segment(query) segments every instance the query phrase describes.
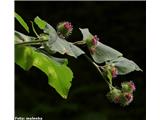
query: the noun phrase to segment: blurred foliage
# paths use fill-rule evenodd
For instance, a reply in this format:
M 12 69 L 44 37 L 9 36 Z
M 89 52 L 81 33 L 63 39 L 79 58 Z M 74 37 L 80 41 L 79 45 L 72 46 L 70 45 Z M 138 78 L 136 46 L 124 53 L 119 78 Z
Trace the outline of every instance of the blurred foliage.
M 145 120 L 146 110 L 146 48 L 146 6 L 145 2 L 41 2 L 25 2 L 15 1 L 15 11 L 21 15 L 27 21 L 33 20 L 37 15 L 55 27 L 58 22 L 67 20 L 73 23 L 74 26 L 73 35 L 67 39 L 73 42 L 74 41 L 81 40 L 82 36 L 78 28 L 89 28 L 91 33 L 97 34 L 101 42 L 110 46 L 116 49 L 124 54 L 124 56 L 134 61 L 143 69 L 143 73 L 139 72 L 134 72 L 124 76 L 120 76 L 112 82 L 119 87 L 122 81 L 133 80 L 137 86 L 133 103 L 129 106 L 124 108 L 109 102 L 105 95 L 107 93 L 108 89 L 105 82 L 94 68 L 82 54 L 76 61 L 74 58 L 66 56 L 69 60 L 69 66 L 74 73 L 74 78 L 72 82 L 72 86 L 67 100 L 61 98 L 52 87 L 48 86 L 47 76 L 37 68 L 33 67 L 29 71 L 25 71 L 15 64 L 15 116 L 32 116 L 37 117 L 35 116 L 43 117 L 44 120 L 115 120 Z M 17 23 L 15 23 L 15 29 L 25 33 L 25 30 Z M 80 47 L 87 52 L 86 46 L 82 46 Z M 29 35 L 33 36 L 34 34 L 32 30 Z M 61 56 L 58 53 L 57 56 Z M 27 24 L 32 25 L 28 22 Z

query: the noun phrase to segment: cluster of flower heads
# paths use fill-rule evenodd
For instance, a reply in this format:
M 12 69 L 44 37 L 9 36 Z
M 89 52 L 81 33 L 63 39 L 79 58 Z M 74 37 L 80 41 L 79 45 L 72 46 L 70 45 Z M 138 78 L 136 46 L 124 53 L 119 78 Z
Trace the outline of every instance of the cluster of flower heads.
M 73 29 L 73 27 L 71 23 L 67 21 L 63 22 L 62 22 L 57 25 L 57 31 L 58 35 L 62 38 L 66 38 L 67 37 L 72 33 Z
M 107 96 L 107 97 L 110 101 L 120 105 L 123 106 L 129 105 L 133 100 L 133 93 L 136 89 L 135 84 L 131 81 L 129 82 L 125 82 L 121 83 L 121 89 L 119 89 L 115 87 L 112 86 L 112 87 L 109 92 L 108 92 L 106 96 Z M 68 37 L 72 32 L 73 28 L 72 24 L 71 23 L 66 21 L 67 22 L 62 22 L 57 25 L 57 32 L 59 36 L 59 37 L 64 38 Z M 91 54 L 94 54 L 96 50 L 96 47 L 98 43 L 99 39 L 97 36 L 98 35 L 93 35 L 95 36 L 90 36 L 89 38 L 85 40 L 85 42 L 87 45 Z M 103 66 L 104 70 L 103 68 L 104 72 L 103 70 L 104 75 L 110 73 L 112 77 L 113 78 L 117 77 L 118 73 L 118 71 L 116 67 L 112 64 L 113 65 L 109 65 L 105 64 L 107 65 Z
M 133 93 L 136 89 L 135 84 L 131 81 L 129 82 L 123 82 L 121 85 L 122 88 L 121 89 L 115 88 L 115 87 L 110 90 L 107 94 L 107 98 L 112 102 L 117 103 L 115 104 L 120 104 L 121 106 L 125 106 L 130 104 L 133 100 Z

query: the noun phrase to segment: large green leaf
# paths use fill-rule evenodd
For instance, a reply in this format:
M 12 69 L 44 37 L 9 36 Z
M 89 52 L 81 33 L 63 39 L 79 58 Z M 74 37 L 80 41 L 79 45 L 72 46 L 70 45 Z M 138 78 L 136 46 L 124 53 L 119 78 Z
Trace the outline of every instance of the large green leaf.
M 44 43 L 44 48 L 48 51 L 52 53 L 59 52 L 61 54 L 66 54 L 72 56 L 76 58 L 82 54 L 84 54 L 84 52 L 79 48 L 73 44 L 69 42 L 64 39 L 63 39 L 58 36 L 56 31 L 50 24 L 46 23 L 46 25 L 44 29 L 43 28 L 44 32 L 45 33 L 49 35 L 48 40 L 49 41 Z
M 25 70 L 28 70 L 32 67 L 34 59 L 33 51 L 30 47 L 26 47 L 16 46 L 15 49 L 15 60 L 16 64 L 17 64 L 22 68 Z
M 107 62 L 106 64 L 114 64 L 115 66 L 118 70 L 118 74 L 120 75 L 124 75 L 129 73 L 133 71 L 142 71 L 138 65 L 134 62 L 128 59 L 123 57 L 120 57 L 116 59 L 111 61 L 110 63 Z
M 28 36 L 21 33 L 17 31 L 15 31 L 15 44 L 19 43 L 30 42 L 35 40 L 35 37 Z
M 24 29 L 25 27 L 25 29 L 29 34 L 29 28 L 27 24 L 20 15 L 18 15 L 15 11 L 15 17 L 18 21 L 23 27 Z
M 16 46 L 15 49 L 15 62 L 25 70 L 27 70 L 34 66 L 38 68 L 45 73 L 48 77 L 48 81 L 49 85 L 53 87 L 62 97 L 66 99 L 68 95 L 69 90 L 71 86 L 71 82 L 73 77 L 73 74 L 71 70 L 66 66 L 66 62 L 65 64 L 61 64 L 52 59 L 44 54 L 35 50 L 31 47 L 20 46 Z
M 100 63 L 101 63 L 115 59 L 121 56 L 123 56 L 121 55 L 123 54 L 118 51 L 106 45 L 105 45 L 102 43 L 98 41 L 96 46 L 95 51 L 94 53 L 91 53 L 91 55 L 95 62 Z M 93 36 L 86 27 L 85 29 L 80 29 L 81 32 L 83 36 L 83 40 L 85 41 L 86 40 L 92 36 Z

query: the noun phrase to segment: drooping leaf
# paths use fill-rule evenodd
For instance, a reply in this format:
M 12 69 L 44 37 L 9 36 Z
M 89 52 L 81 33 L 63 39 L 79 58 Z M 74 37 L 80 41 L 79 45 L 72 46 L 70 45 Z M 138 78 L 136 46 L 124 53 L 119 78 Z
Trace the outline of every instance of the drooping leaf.
M 20 15 L 18 15 L 15 11 L 15 17 L 18 21 L 29 34 L 29 28 L 27 24 Z
M 30 42 L 35 40 L 35 37 L 33 37 L 25 35 L 24 34 L 17 31 L 15 31 L 15 44 L 19 43 Z
M 119 56 L 123 56 L 121 55 L 123 54 L 118 51 L 106 45 L 105 45 L 102 43 L 98 41 L 97 40 L 97 44 L 95 48 L 94 52 L 91 53 L 91 55 L 95 62 L 100 63 L 101 63 L 115 59 L 119 57 Z M 93 36 L 86 27 L 85 29 L 80 29 L 81 32 L 83 36 L 83 41 L 85 41 L 89 38 Z
M 62 58 L 54 57 L 53 54 L 51 54 L 46 51 L 45 51 L 43 47 L 39 48 L 38 50 L 52 59 L 57 62 L 61 64 L 65 64 L 66 66 L 68 63 L 68 59 L 64 58 Z
M 142 71 L 138 65 L 134 62 L 133 61 L 123 57 L 120 57 L 116 59 L 111 61 L 110 64 L 114 64 L 115 66 L 118 70 L 118 74 L 120 75 L 124 75 L 129 73 L 133 71 Z M 106 64 L 108 64 L 107 62 Z
M 84 54 L 84 51 L 83 51 L 79 48 L 73 44 L 69 42 L 64 39 L 60 38 L 57 34 L 55 30 L 52 26 L 47 23 L 45 28 L 44 29 L 44 33 L 46 33 L 50 36 L 49 37 L 48 43 L 47 41 L 44 45 L 44 48 L 48 51 L 53 53 L 58 52 L 61 54 L 66 54 L 72 56 L 76 58 L 82 54 Z
M 15 60 L 16 64 L 17 64 L 25 70 L 27 70 L 34 66 L 38 68 L 45 73 L 48 77 L 48 81 L 49 85 L 53 87 L 62 97 L 66 99 L 68 95 L 69 90 L 71 86 L 71 82 L 73 77 L 73 74 L 71 70 L 65 65 L 67 64 L 61 64 L 50 58 L 44 54 L 35 50 L 31 47 L 21 46 L 16 46 L 15 49 Z
M 39 28 L 43 30 L 46 26 L 47 23 L 43 20 L 41 19 L 37 16 L 34 20 L 34 21 L 38 26 Z
M 104 43 L 98 42 L 94 53 L 91 53 L 91 55 L 95 62 L 100 63 L 102 63 L 106 61 L 110 61 L 116 59 L 121 56 L 123 56 L 121 55 L 123 54 L 118 51 L 108 46 L 103 44 Z
M 52 44 L 51 43 L 50 50 L 58 52 L 62 54 L 66 54 L 72 56 L 76 58 L 82 54 L 84 54 L 84 53 L 81 49 L 69 42 L 64 39 L 63 39 L 59 37 L 58 37 L 56 41 Z

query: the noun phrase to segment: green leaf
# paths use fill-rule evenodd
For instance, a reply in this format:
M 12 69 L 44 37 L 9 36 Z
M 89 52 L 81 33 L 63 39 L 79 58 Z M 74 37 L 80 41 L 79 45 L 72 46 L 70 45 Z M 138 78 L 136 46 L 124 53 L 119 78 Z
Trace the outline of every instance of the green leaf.
M 104 43 L 98 42 L 97 47 L 96 45 L 96 49 L 94 53 L 91 53 L 91 55 L 95 62 L 100 63 L 107 62 L 105 61 L 110 61 L 116 59 L 121 56 L 123 56 L 121 55 L 123 54 L 118 51 L 108 46 L 103 44 Z
M 102 42 L 97 42 L 96 49 L 95 47 L 95 52 L 93 53 L 91 53 L 91 55 L 95 62 L 100 63 L 101 63 L 115 59 L 121 56 L 123 56 L 121 55 L 123 54 L 118 51 L 108 46 L 101 43 Z M 83 39 L 84 41 L 88 39 L 88 38 L 93 36 L 86 27 L 85 29 L 80 29 L 81 32 L 83 36 Z
M 25 21 L 24 21 L 22 17 L 15 12 L 15 17 L 18 21 L 29 34 L 29 28 Z
M 59 58 L 51 56 L 48 56 L 57 62 L 63 65 L 63 64 L 66 65 L 68 64 L 68 60 L 65 58 Z
M 15 31 L 15 44 L 19 43 L 30 42 L 35 40 L 37 38 L 29 36 L 28 36 L 21 33 L 17 31 Z
M 34 59 L 33 55 L 33 51 L 30 47 L 26 47 L 16 46 L 15 49 L 15 60 L 16 64 L 17 64 L 22 68 L 25 70 L 28 70 L 32 67 Z
M 93 36 L 89 31 L 89 29 L 87 28 L 81 29 L 83 28 L 79 28 L 83 36 L 83 39 L 84 41 L 89 38 Z
M 129 73 L 133 71 L 142 71 L 138 65 L 134 62 L 128 59 L 123 57 L 120 57 L 116 59 L 111 61 L 110 64 L 114 64 L 118 71 L 119 76 L 120 75 L 124 75 Z M 107 62 L 106 64 L 108 64 Z
M 25 70 L 29 70 L 32 66 L 34 66 L 38 68 L 45 73 L 48 77 L 48 82 L 50 86 L 51 86 L 65 99 L 67 98 L 69 90 L 71 86 L 71 82 L 73 77 L 73 74 L 71 70 L 66 66 L 66 62 L 65 64 L 61 64 L 52 59 L 44 54 L 35 50 L 31 47 L 20 46 L 16 46 L 15 49 L 15 60 L 16 64 L 17 64 Z
M 34 21 L 38 26 L 39 28 L 43 30 L 46 26 L 47 23 L 43 20 L 41 19 L 37 16 L 34 20 Z
M 53 53 L 59 52 L 61 54 L 66 54 L 72 56 L 76 58 L 82 54 L 84 54 L 84 52 L 79 48 L 73 44 L 69 42 L 64 39 L 60 38 L 57 34 L 56 30 L 49 24 L 43 20 L 38 17 L 36 17 L 34 21 L 39 27 L 40 28 L 44 30 L 44 34 L 45 33 L 49 35 L 48 42 L 46 42 L 43 44 L 45 49 L 49 52 L 55 54 Z
M 84 54 L 84 52 L 79 48 L 73 44 L 69 42 L 64 39 L 60 38 L 57 34 L 55 30 L 51 25 L 47 24 L 46 23 L 46 27 L 44 29 L 44 33 L 45 33 L 49 34 L 49 38 L 48 43 L 47 41 L 44 45 L 44 48 L 48 51 L 52 53 L 59 52 L 61 54 L 66 54 L 72 56 L 76 58 L 82 54 Z

